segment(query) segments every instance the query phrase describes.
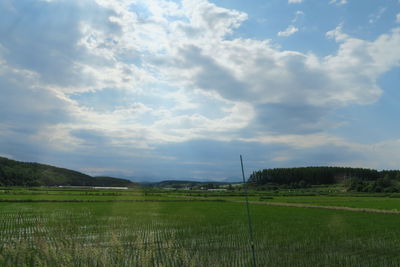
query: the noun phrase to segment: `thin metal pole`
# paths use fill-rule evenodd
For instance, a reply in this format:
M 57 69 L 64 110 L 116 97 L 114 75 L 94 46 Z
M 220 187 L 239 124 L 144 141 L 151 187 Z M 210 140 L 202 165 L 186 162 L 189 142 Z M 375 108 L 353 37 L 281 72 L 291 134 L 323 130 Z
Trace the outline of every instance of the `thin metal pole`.
M 245 179 L 245 177 L 243 165 L 242 155 L 240 155 L 241 168 L 242 170 L 243 184 L 245 192 L 246 205 L 248 221 L 249 229 L 250 242 L 252 251 L 253 261 L 253 267 L 257 267 L 256 266 L 255 248 L 254 245 L 253 234 L 252 223 L 250 213 L 248 197 L 248 191 Z

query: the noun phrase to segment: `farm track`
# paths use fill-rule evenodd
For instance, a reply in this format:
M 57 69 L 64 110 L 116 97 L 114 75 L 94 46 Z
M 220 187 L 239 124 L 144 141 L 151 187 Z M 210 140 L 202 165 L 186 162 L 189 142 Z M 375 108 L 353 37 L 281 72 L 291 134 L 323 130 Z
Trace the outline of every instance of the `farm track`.
M 306 208 L 323 209 L 336 210 L 340 210 L 358 212 L 374 213 L 393 214 L 400 214 L 400 211 L 394 210 L 383 210 L 379 209 L 363 208 L 341 207 L 343 206 L 331 206 L 313 205 L 298 203 L 276 202 L 254 201 L 249 201 L 250 204 L 264 205 L 275 206 L 289 207 Z M 226 200 L 227 202 L 231 202 L 244 203 L 244 201 L 238 200 Z

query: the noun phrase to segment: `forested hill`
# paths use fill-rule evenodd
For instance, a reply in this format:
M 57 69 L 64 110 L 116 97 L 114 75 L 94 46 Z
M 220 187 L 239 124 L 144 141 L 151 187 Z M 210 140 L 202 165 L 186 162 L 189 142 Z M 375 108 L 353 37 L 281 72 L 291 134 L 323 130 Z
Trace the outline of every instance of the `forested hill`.
M 249 178 L 249 183 L 256 185 L 272 184 L 285 185 L 296 184 L 300 187 L 307 185 L 333 184 L 349 180 L 357 179 L 363 182 L 374 181 L 385 178 L 388 180 L 400 180 L 400 171 L 396 170 L 386 171 L 379 171 L 371 169 L 342 167 L 300 167 L 298 168 L 284 168 L 266 169 L 259 171 L 253 172 Z
M 110 177 L 94 177 L 72 170 L 36 163 L 29 163 L 12 160 L 2 157 L 0 157 L 0 186 L 56 186 L 60 185 L 65 186 L 123 186 L 134 186 L 135 184 L 128 180 Z

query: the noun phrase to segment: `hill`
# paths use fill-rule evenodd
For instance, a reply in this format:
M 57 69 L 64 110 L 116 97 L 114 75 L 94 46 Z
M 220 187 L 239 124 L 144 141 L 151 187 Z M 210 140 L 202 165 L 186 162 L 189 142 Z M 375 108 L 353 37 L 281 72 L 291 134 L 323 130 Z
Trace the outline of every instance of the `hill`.
M 129 180 L 110 177 L 93 177 L 76 171 L 43 164 L 23 162 L 12 160 L 2 157 L 0 157 L 0 186 L 134 186 L 135 184 Z

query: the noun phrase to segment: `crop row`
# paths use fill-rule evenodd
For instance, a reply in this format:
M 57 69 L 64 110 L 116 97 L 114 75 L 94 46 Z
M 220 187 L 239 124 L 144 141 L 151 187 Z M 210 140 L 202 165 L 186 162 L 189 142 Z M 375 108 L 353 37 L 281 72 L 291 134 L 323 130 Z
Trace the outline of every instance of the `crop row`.
M 251 266 L 252 261 L 247 226 L 243 206 L 237 203 L 200 202 L 173 203 L 48 203 L 33 205 L 25 203 L 11 204 L 3 203 L 0 210 L 0 266 L 30 265 L 35 266 L 181 266 Z M 261 266 L 308 266 L 312 265 L 335 266 L 395 266 L 400 260 L 400 244 L 399 231 L 387 228 L 399 222 L 398 216 L 371 214 L 358 215 L 350 212 L 320 211 L 281 207 L 253 206 L 254 231 L 257 263 Z M 382 222 L 381 226 L 373 222 Z

